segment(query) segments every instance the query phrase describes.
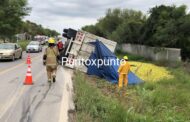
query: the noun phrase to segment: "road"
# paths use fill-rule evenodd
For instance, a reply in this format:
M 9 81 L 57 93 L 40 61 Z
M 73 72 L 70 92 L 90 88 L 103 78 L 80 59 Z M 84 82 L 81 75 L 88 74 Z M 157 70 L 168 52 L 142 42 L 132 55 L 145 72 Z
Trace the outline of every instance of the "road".
M 71 107 L 70 103 L 72 103 L 72 80 L 71 82 L 72 72 L 68 69 L 66 69 L 61 66 L 59 66 L 57 73 L 57 79 L 56 77 L 57 82 L 53 84 L 49 84 L 47 81 L 46 72 L 45 66 L 42 65 L 42 53 L 37 53 L 31 54 L 32 63 L 31 68 L 32 66 L 33 85 L 28 85 L 30 86 L 23 85 L 25 78 L 27 69 L 26 60 L 27 54 L 23 52 L 23 59 L 13 62 L 9 61 L 0 61 L 0 84 L 1 82 L 0 89 L 0 122 L 68 122 L 68 111 Z

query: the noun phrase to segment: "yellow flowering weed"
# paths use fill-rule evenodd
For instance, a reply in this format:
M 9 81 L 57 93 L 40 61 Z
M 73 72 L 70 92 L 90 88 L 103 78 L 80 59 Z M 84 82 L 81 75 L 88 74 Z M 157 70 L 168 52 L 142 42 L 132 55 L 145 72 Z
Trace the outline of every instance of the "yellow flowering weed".
M 131 71 L 135 73 L 138 77 L 145 81 L 151 82 L 155 82 L 163 79 L 169 79 L 173 78 L 173 77 L 169 71 L 164 67 L 160 67 L 150 63 L 137 62 L 133 61 L 129 61 L 129 64 L 133 66 L 131 66 Z

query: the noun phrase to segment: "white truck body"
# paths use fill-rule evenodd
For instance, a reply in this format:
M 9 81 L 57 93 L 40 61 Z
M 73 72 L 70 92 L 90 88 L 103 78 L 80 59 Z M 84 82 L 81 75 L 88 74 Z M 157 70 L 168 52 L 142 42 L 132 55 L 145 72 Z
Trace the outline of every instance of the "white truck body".
M 70 51 L 69 50 L 69 48 L 67 48 L 68 50 L 67 49 L 66 53 L 69 54 L 68 59 L 65 65 L 67 67 L 71 68 L 75 68 L 81 71 L 86 72 L 87 72 L 87 70 L 86 66 L 82 65 L 75 65 L 74 60 L 77 61 L 74 59 L 89 59 L 89 58 L 91 54 L 95 49 L 95 46 L 89 43 L 90 42 L 94 42 L 98 39 L 100 41 L 106 46 L 113 52 L 114 52 L 117 44 L 116 42 L 103 38 L 92 34 L 81 30 L 80 29 L 77 33 L 75 40 L 72 40 L 71 38 L 70 44 L 67 46 L 70 47 L 71 47 Z M 72 48 L 71 45 L 71 44 L 73 41 Z

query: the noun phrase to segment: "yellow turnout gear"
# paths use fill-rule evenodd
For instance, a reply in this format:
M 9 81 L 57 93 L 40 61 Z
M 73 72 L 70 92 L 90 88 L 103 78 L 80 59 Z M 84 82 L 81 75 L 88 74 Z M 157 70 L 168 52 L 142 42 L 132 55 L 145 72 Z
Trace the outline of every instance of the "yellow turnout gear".
M 59 56 L 59 52 L 57 48 L 58 47 L 50 47 L 46 48 L 44 56 L 45 54 L 46 56 L 47 57 L 45 63 L 46 61 L 46 66 L 57 66 L 58 65 L 57 58 L 58 54 Z
M 56 46 L 54 47 L 50 47 L 46 48 L 44 55 L 46 57 L 45 61 L 47 73 L 48 79 L 48 81 L 50 81 L 54 78 L 56 77 L 56 73 L 58 64 L 57 60 L 57 56 L 59 56 L 59 52 Z
M 119 88 L 123 87 L 123 83 L 124 81 L 124 86 L 127 86 L 128 82 L 128 74 L 130 70 L 130 65 L 127 61 L 123 61 L 125 62 L 122 62 L 118 70 L 119 75 L 119 79 L 118 84 Z

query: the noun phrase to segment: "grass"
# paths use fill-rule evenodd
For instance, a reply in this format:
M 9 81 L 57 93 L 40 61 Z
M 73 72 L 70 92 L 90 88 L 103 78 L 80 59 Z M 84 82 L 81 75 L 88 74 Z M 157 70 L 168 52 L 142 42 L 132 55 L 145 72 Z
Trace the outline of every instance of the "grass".
M 190 77 L 188 68 L 188 64 L 184 64 L 180 63 L 174 67 L 169 65 L 168 69 L 175 78 L 169 79 L 163 79 L 157 82 L 146 82 L 142 84 L 133 86 L 129 86 L 119 91 L 116 86 L 102 79 L 96 77 L 88 76 L 79 72 L 76 72 L 74 77 L 75 85 L 75 91 L 76 95 L 75 98 L 75 102 L 77 110 L 77 121 L 80 122 L 190 122 Z M 130 59 L 147 62 L 141 57 L 128 55 Z M 153 62 L 159 65 L 163 65 L 163 62 Z M 118 57 L 121 57 L 125 54 L 119 54 Z
M 117 104 L 114 104 L 114 100 L 111 102 L 109 102 L 109 98 L 108 97 L 104 97 L 99 90 L 90 85 L 85 79 L 84 75 L 78 72 L 77 71 L 74 81 L 75 81 L 75 85 L 74 87 L 77 92 L 76 91 L 76 96 L 77 96 L 75 100 L 77 112 L 77 117 L 79 122 L 96 121 L 104 120 L 108 119 L 109 113 L 109 112 L 113 112 L 113 111 L 116 107 Z
M 23 50 L 24 52 L 26 49 L 27 44 L 28 45 L 30 41 L 24 40 L 19 41 L 18 43 L 21 47 Z
M 175 77 L 174 79 L 166 80 L 162 80 L 156 83 L 148 82 L 140 85 L 132 86 L 128 86 L 128 88 L 121 91 L 123 93 L 118 92 L 114 85 L 109 83 L 106 81 L 99 79 L 95 77 L 90 77 L 80 73 L 76 73 L 75 78 L 75 82 L 76 98 L 75 102 L 77 107 L 78 122 L 94 122 L 92 121 L 100 122 L 151 122 L 155 121 L 158 122 L 190 122 L 190 95 L 189 91 L 190 87 L 190 76 L 181 69 L 177 69 L 175 70 L 171 69 L 172 73 Z M 119 117 L 122 120 L 118 120 Z
M 90 79 L 86 80 L 86 76 L 83 74 L 79 72 L 76 73 L 75 74 L 75 79 L 74 77 L 75 84 L 74 86 L 76 95 L 75 96 L 75 101 L 77 113 L 77 122 L 118 122 L 135 121 L 133 117 L 134 116 L 136 116 L 137 119 L 142 120 L 144 119 L 145 120 L 142 116 L 137 114 L 138 113 L 131 113 L 127 111 L 126 110 L 120 103 L 117 99 L 110 96 L 103 95 L 101 89 L 97 88 L 97 86 L 92 84 L 92 82 L 90 82 Z

